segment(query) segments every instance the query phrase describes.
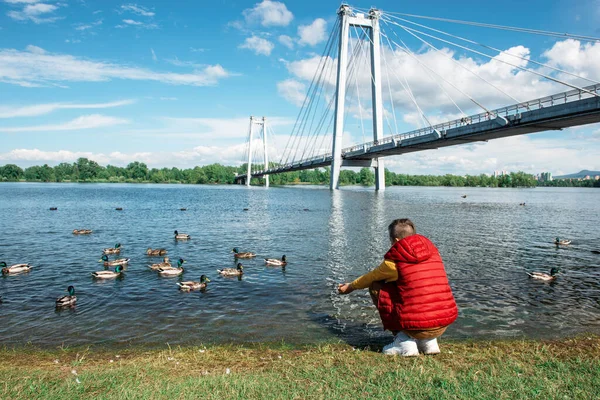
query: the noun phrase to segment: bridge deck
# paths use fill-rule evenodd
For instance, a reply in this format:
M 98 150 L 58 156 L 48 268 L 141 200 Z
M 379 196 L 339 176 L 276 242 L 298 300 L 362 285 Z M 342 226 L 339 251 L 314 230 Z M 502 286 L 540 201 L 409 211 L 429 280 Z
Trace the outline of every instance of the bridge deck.
M 600 85 L 593 85 L 582 90 L 575 90 L 492 111 L 491 113 L 484 113 L 407 133 L 385 137 L 377 142 L 370 142 L 342 149 L 343 166 L 360 166 L 362 161 L 366 166 L 375 158 L 456 145 L 551 130 L 560 130 L 570 127 L 600 122 L 600 98 L 589 93 L 600 93 Z M 265 175 L 329 166 L 332 159 L 331 155 L 322 155 L 264 171 L 255 171 L 251 176 L 258 177 Z M 236 179 L 243 179 L 246 175 L 239 175 Z

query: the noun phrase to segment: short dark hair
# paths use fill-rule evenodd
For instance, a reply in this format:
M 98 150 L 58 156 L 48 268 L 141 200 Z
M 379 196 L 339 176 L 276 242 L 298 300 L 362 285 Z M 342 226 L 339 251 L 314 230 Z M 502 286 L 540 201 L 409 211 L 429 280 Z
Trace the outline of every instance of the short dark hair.
M 388 226 L 388 230 L 390 238 L 395 239 L 393 238 L 402 239 L 410 235 L 416 234 L 416 229 L 414 223 L 410 219 L 404 218 L 402 219 L 396 219 Z

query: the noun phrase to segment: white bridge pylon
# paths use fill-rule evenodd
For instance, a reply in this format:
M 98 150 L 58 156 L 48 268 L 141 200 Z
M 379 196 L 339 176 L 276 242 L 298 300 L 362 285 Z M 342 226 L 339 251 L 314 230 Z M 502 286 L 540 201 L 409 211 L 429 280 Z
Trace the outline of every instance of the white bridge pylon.
M 350 26 L 363 27 L 369 32 L 370 46 L 371 81 L 372 91 L 373 138 L 376 143 L 383 136 L 383 112 L 381 80 L 380 51 L 380 32 L 379 21 L 381 14 L 379 10 L 372 8 L 367 15 L 361 14 L 353 14 L 349 6 L 343 4 L 338 11 L 340 22 L 340 37 L 338 53 L 338 66 L 336 84 L 336 93 L 331 170 L 330 189 L 334 190 L 338 189 L 340 172 L 342 164 L 342 139 L 344 128 L 344 116 L 347 78 L 348 48 Z M 385 175 L 384 164 L 381 158 L 373 159 L 375 171 L 375 190 L 385 191 Z
M 261 119 L 251 116 L 250 119 L 249 133 L 248 150 L 247 169 L 246 180 L 245 182 L 246 186 L 250 186 L 251 176 L 252 171 L 251 170 L 252 162 L 254 131 L 255 126 L 261 128 L 261 134 L 263 149 L 264 169 L 265 171 L 269 169 L 269 164 L 267 146 L 267 124 L 265 116 Z M 264 175 L 265 187 L 269 187 L 269 175 Z

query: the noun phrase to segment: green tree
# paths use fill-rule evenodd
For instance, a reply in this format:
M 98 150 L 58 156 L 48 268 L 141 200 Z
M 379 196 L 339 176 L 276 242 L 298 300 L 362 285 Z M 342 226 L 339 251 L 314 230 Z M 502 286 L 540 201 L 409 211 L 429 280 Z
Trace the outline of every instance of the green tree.
M 21 168 L 14 164 L 8 164 L 0 168 L 0 180 L 13 181 L 18 181 L 24 177 L 24 172 Z

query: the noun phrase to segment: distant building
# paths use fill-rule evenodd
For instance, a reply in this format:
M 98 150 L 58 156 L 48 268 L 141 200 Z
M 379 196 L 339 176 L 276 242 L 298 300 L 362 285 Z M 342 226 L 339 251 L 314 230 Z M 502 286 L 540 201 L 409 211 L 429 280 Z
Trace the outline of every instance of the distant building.
M 540 175 L 539 179 L 541 182 L 545 182 L 552 181 L 553 179 L 552 177 L 552 173 L 548 172 L 542 172 Z
M 600 175 L 597 175 L 593 178 L 596 180 L 600 180 Z
M 502 176 L 508 175 L 507 171 L 503 170 L 501 171 L 494 171 L 493 176 L 494 178 L 498 178 Z
M 582 179 L 587 180 L 591 179 L 590 175 L 587 175 Z

